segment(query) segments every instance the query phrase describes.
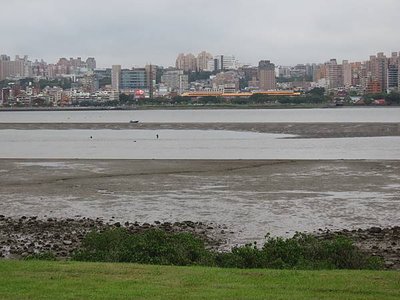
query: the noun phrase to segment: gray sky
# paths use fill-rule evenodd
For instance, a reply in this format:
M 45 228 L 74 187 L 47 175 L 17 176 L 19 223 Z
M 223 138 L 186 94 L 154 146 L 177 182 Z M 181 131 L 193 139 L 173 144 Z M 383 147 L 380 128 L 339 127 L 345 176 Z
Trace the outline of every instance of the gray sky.
M 393 51 L 400 51 L 400 0 L 199 0 L 70 0 L 66 1 L 52 0 L 0 0 L 1 15 L 0 20 L 0 53 L 11 55 L 26 54 L 33 58 L 43 58 L 49 62 L 55 62 L 59 57 L 92 56 L 96 57 L 99 67 L 104 67 L 121 63 L 124 67 L 141 66 L 148 62 L 165 66 L 174 65 L 177 54 L 183 52 L 191 52 L 196 54 L 205 49 L 215 55 L 219 54 L 234 55 L 242 62 L 255 64 L 262 59 L 269 59 L 277 65 L 291 65 L 310 62 L 325 62 L 331 58 L 346 59 L 352 61 L 367 60 L 370 55 L 382 51 L 388 55 Z

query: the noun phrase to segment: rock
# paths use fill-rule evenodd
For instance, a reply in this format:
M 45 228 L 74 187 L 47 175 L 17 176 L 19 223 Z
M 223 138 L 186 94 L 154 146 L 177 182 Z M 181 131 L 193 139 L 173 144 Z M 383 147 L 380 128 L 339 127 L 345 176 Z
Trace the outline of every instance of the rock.
M 385 267 L 390 268 L 395 265 L 395 262 L 391 261 L 385 261 L 384 265 L 385 263 Z
M 72 243 L 72 241 L 68 240 L 64 240 L 63 243 L 65 245 L 71 245 Z
M 193 223 L 186 223 L 187 226 L 191 228 L 195 228 L 195 224 Z
M 369 233 L 375 233 L 373 234 L 380 233 L 382 232 L 382 229 L 379 227 L 372 227 L 369 229 L 368 230 Z

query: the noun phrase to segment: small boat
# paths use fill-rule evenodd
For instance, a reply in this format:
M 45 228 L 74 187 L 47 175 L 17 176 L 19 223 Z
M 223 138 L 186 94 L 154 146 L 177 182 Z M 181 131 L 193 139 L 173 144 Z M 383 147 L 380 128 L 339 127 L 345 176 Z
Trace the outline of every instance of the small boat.
M 139 121 L 137 120 L 130 120 L 129 124 L 130 123 L 139 123 Z

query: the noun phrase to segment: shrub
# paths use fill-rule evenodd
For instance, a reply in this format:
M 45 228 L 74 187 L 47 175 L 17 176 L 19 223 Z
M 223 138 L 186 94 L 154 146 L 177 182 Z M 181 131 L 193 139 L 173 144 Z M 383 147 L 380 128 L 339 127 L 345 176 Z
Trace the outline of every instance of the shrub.
M 229 252 L 217 253 L 206 249 L 204 242 L 199 238 L 189 233 L 169 233 L 159 230 L 149 230 L 142 233 L 134 234 L 123 228 L 118 228 L 99 233 L 95 232 L 88 234 L 84 240 L 80 249 L 74 253 L 73 259 L 84 261 L 122 262 L 132 262 L 146 264 L 175 265 L 196 265 L 238 268 L 264 268 L 287 269 L 380 269 L 384 266 L 382 259 L 377 257 L 370 257 L 356 248 L 350 239 L 342 236 L 333 236 L 329 239 L 324 239 L 308 234 L 297 233 L 291 238 L 272 237 L 268 236 L 262 248 L 257 248 L 255 243 L 239 247 L 235 247 Z
M 356 248 L 351 240 L 342 236 L 335 236 L 330 239 L 319 239 L 313 235 L 298 233 L 291 238 L 286 239 L 279 237 L 272 238 L 268 236 L 262 250 L 250 245 L 233 248 L 231 252 L 227 253 L 221 253 L 216 255 L 216 265 L 223 267 L 252 268 L 295 269 L 380 269 L 384 266 L 382 259 L 377 257 L 370 257 Z
M 265 268 L 265 258 L 262 252 L 254 245 L 249 244 L 241 247 L 235 247 L 229 252 L 223 253 L 219 253 L 215 255 L 215 264 L 220 267 L 241 268 Z
M 207 251 L 202 240 L 189 233 L 183 233 L 169 234 L 160 230 L 149 230 L 142 233 L 132 234 L 123 228 L 117 228 L 100 233 L 96 232 L 90 233 L 84 240 L 80 249 L 74 253 L 73 259 L 85 261 L 129 262 L 149 264 L 174 265 L 194 265 L 199 264 L 206 265 L 210 263 L 211 253 Z

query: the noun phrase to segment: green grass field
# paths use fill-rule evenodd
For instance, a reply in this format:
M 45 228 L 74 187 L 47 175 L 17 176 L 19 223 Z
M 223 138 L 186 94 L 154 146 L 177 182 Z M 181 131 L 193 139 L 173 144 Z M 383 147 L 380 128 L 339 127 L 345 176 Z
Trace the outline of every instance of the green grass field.
M 0 260 L 0 299 L 400 299 L 400 272 L 376 271 L 300 271 L 224 269 L 201 267 L 177 267 L 128 264 L 65 262 L 29 261 L 18 261 Z

